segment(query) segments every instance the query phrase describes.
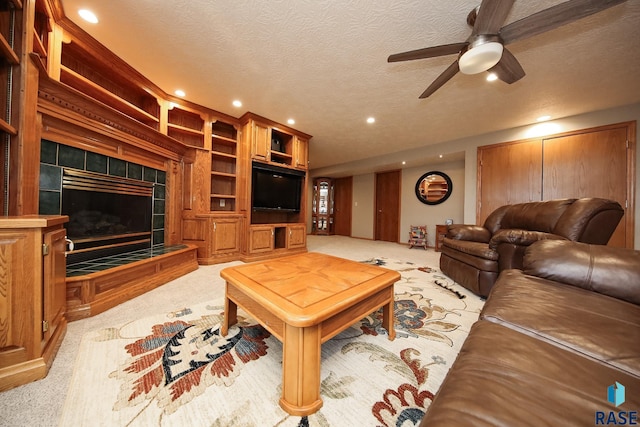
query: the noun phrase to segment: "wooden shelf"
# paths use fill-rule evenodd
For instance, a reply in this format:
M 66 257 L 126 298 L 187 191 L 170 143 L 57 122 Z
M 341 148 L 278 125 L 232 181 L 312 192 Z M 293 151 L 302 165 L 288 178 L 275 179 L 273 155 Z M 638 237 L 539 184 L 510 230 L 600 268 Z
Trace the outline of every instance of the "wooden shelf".
M 3 119 L 0 119 L 0 130 L 1 130 L 15 136 L 16 134 L 17 136 L 17 130 Z
M 61 82 L 66 84 L 103 103 L 143 123 L 149 122 L 158 123 L 160 119 L 110 92 L 102 87 L 65 66 L 61 66 Z
M 211 174 L 213 176 L 223 177 L 230 178 L 236 178 L 236 174 L 222 172 L 216 171 L 212 171 Z
M 33 51 L 38 54 L 41 58 L 45 58 L 49 55 L 48 54 L 47 50 L 42 41 L 37 33 L 36 29 L 34 27 L 33 32 Z
M 229 142 L 227 143 L 237 144 L 237 141 L 238 140 L 227 137 L 215 134 L 212 134 L 212 138 L 215 140 Z
M 12 65 L 18 65 L 20 62 L 18 55 L 16 54 L 2 34 L 0 34 L 0 52 L 5 59 Z
M 226 199 L 236 199 L 236 197 L 235 195 L 223 194 L 211 194 L 211 198 Z
M 213 149 L 212 154 L 215 157 L 223 157 L 229 159 L 237 159 L 237 156 L 234 154 L 227 153 L 225 152 L 221 152 L 214 150 Z
M 191 135 L 203 136 L 205 134 L 202 131 L 179 125 L 170 123 L 168 123 L 168 128 L 169 128 L 178 132 Z

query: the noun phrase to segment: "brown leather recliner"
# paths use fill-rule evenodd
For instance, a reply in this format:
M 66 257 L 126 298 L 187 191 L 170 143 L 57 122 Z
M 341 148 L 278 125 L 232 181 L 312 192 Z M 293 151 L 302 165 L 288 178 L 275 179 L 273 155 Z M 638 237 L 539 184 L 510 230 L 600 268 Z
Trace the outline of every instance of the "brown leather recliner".
M 562 199 L 502 206 L 490 214 L 483 226 L 458 224 L 449 225 L 447 235 L 443 240 L 440 268 L 442 272 L 461 285 L 481 296 L 487 297 L 501 270 L 521 269 L 525 249 L 535 241 L 549 239 L 570 240 L 584 243 L 606 245 L 625 212 L 618 202 L 597 198 L 582 198 L 580 199 Z

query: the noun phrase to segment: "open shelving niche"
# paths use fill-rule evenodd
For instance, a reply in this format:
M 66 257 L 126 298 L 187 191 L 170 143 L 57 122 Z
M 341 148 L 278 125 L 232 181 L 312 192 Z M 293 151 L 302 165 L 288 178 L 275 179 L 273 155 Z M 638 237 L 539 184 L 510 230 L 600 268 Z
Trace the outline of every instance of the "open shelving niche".
M 84 50 L 73 41 L 69 43 L 63 43 L 61 60 L 60 81 L 65 84 L 87 95 L 104 104 L 109 106 L 154 129 L 159 130 L 160 105 L 156 96 L 148 92 L 134 82 L 130 81 L 124 76 L 120 77 L 119 73 L 113 72 L 105 75 L 104 71 L 109 69 L 96 58 Z
M 283 165 L 292 166 L 293 164 L 293 142 L 294 138 L 291 134 L 283 132 L 274 127 L 271 131 L 271 142 L 270 159 L 272 163 L 278 163 Z
M 236 210 L 237 178 L 237 167 L 238 153 L 237 130 L 234 125 L 215 120 L 212 124 L 211 165 L 211 184 L 210 207 L 210 211 L 227 211 L 232 212 Z
M 171 103 L 168 113 L 167 128 L 167 135 L 188 145 L 201 148 L 204 147 L 204 131 L 205 121 L 200 114 L 182 108 L 175 104 Z

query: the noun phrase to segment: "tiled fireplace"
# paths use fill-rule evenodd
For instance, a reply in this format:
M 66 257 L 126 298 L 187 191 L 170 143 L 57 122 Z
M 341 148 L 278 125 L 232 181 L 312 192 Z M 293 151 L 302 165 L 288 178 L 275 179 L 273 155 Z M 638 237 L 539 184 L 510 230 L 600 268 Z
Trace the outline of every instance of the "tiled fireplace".
M 70 219 L 66 227 L 68 238 L 74 242 L 75 250 L 68 254 L 67 265 L 93 260 L 161 245 L 164 241 L 166 172 L 122 160 L 42 139 L 41 154 L 39 200 L 40 214 L 59 214 L 68 215 Z

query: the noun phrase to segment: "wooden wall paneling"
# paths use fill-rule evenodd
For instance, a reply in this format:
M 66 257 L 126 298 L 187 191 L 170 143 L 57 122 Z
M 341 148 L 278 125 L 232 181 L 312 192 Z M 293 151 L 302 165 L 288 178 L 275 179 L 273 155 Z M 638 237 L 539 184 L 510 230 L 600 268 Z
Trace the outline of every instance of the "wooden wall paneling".
M 502 205 L 542 200 L 541 199 L 542 163 L 542 142 L 538 140 L 528 140 L 526 141 L 509 143 L 478 147 L 478 184 L 477 213 L 476 224 L 483 224 L 489 214 Z
M 629 127 L 625 124 L 595 129 L 589 129 L 577 134 L 547 138 L 543 140 L 544 167 L 542 195 L 544 200 L 563 198 L 600 197 L 617 201 L 625 210 L 625 215 L 610 240 L 608 245 L 622 247 L 634 247 L 628 243 L 633 241 L 633 208 L 628 202 L 628 193 L 630 195 L 628 166 L 636 156 L 628 157 Z M 630 233 L 626 227 L 631 227 Z

